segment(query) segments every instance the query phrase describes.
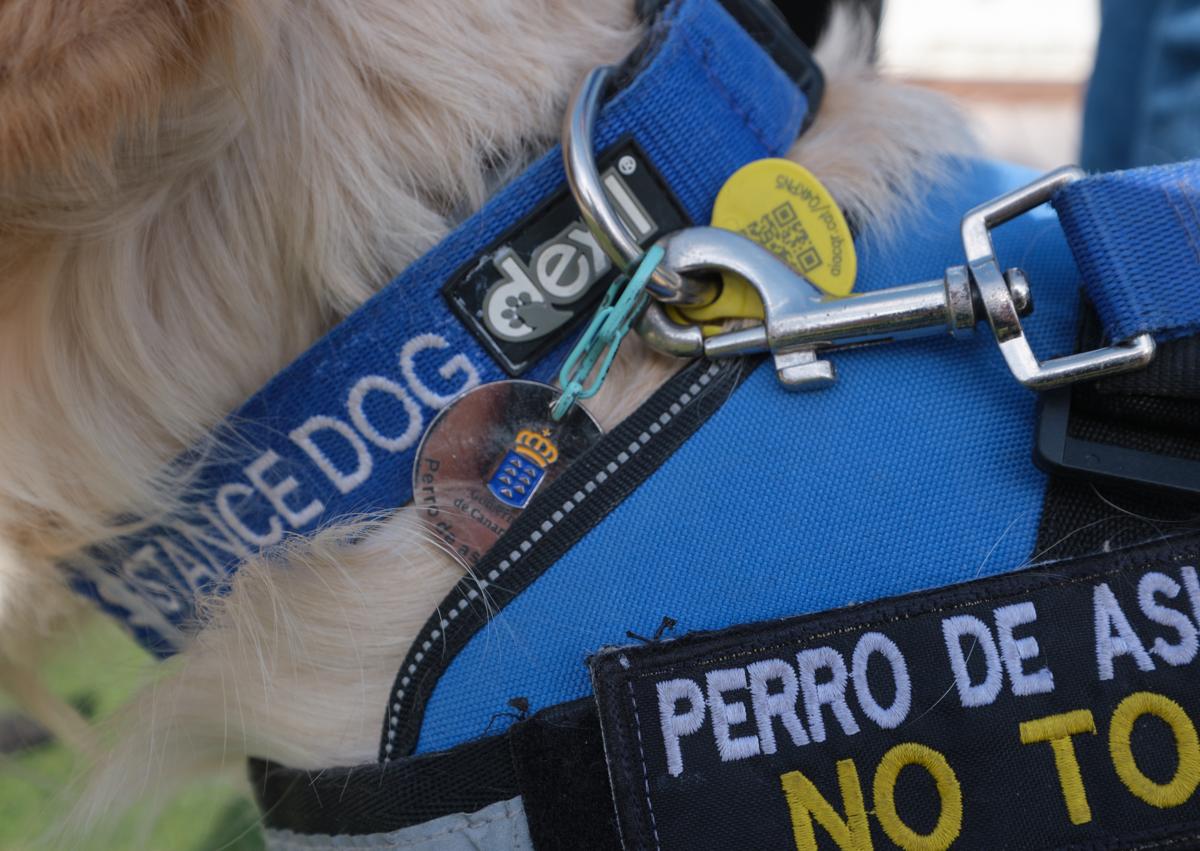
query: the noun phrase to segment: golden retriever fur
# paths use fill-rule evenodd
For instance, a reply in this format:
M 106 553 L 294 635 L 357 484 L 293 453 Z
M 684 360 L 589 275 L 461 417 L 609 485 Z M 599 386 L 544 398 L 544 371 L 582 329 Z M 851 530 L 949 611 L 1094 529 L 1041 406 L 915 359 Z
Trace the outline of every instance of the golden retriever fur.
M 499 182 L 554 142 L 570 89 L 591 66 L 621 60 L 641 35 L 630 0 L 459 0 L 453 4 L 400 0 L 4 0 L 0 5 L 0 652 L 11 688 L 52 715 L 48 702 L 29 691 L 29 656 L 63 621 L 83 616 L 60 583 L 54 560 L 117 534 L 115 515 L 151 516 L 170 507 L 181 486 L 162 472 L 170 459 L 201 440 L 222 417 L 484 201 Z M 164 778 L 253 754 L 309 768 L 372 760 L 389 683 L 415 632 L 464 570 L 429 544 L 403 508 L 350 545 L 344 528 L 289 545 L 287 575 L 262 558 L 243 566 L 230 596 L 207 603 L 208 625 L 129 711 L 126 732 L 96 787 L 124 800 Z M 821 54 L 830 81 L 818 122 L 792 151 L 864 226 L 885 227 L 938 171 L 943 154 L 965 150 L 962 124 L 940 99 L 874 79 L 852 21 L 837 16 Z M 619 420 L 678 365 L 631 340 L 593 409 L 607 426 Z M 69 716 L 56 729 L 83 738 Z

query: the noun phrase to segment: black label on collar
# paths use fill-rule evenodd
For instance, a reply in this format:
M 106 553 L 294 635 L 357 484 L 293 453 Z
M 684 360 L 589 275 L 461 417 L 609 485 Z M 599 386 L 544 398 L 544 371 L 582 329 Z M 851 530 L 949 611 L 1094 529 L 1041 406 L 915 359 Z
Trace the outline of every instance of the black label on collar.
M 604 650 L 591 661 L 609 771 L 626 848 L 681 849 L 991 849 L 1200 847 L 1200 588 L 1196 539 L 1041 568 L 819 615 L 747 626 L 665 642 Z
M 545 352 L 564 339 L 591 310 L 618 273 L 587 227 L 569 191 L 564 187 L 458 271 L 442 290 L 452 309 L 509 374 L 516 377 L 530 368 Z M 616 210 L 642 246 L 689 223 L 685 213 L 634 141 L 625 139 L 598 160 L 601 177 Z

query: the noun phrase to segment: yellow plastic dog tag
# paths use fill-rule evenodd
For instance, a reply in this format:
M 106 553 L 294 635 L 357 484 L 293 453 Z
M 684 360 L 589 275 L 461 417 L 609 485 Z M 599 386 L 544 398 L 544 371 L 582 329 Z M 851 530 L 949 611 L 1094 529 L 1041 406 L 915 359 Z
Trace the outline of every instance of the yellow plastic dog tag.
M 847 296 L 853 288 L 857 269 L 855 251 L 850 231 L 839 206 L 822 184 L 805 168 L 789 160 L 770 158 L 749 163 L 734 173 L 721 188 L 714 205 L 711 225 L 740 233 L 768 249 L 823 291 L 833 296 Z M 700 308 L 682 308 L 677 311 L 687 321 L 704 324 L 731 318 L 763 318 L 762 303 L 752 286 L 738 275 L 725 273 L 721 295 L 714 303 Z

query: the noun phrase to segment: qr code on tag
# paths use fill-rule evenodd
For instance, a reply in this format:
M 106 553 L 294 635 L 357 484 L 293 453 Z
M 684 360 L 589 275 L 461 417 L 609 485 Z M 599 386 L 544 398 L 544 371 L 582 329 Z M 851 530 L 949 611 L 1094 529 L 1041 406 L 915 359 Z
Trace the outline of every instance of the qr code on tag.
M 823 261 L 789 200 L 751 223 L 740 232 L 769 250 L 790 266 L 803 273 L 808 273 L 822 265 Z

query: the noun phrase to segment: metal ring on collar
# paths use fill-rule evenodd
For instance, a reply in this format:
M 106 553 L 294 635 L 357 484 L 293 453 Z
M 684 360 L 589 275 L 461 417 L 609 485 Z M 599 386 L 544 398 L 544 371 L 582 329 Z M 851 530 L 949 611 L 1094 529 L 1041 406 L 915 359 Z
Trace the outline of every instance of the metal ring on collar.
M 627 271 L 636 265 L 644 255 L 644 251 L 610 202 L 599 173 L 593 149 L 594 127 L 600 101 L 613 70 L 610 66 L 601 66 L 590 71 L 573 93 L 562 127 L 561 145 L 567 181 L 585 223 L 605 252 L 622 271 Z M 698 306 L 711 303 L 719 294 L 719 285 L 711 281 L 687 278 L 660 266 L 651 276 L 646 289 L 658 302 Z

